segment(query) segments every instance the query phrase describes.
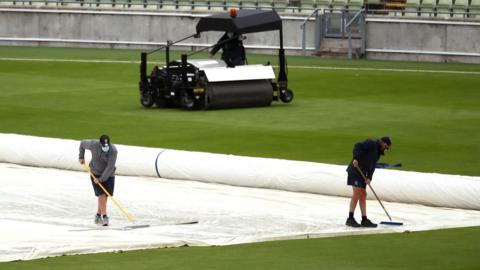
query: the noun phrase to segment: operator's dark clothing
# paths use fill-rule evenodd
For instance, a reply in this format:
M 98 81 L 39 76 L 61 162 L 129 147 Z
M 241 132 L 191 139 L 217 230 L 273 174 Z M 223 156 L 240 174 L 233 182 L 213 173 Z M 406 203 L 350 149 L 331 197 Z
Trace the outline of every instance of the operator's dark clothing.
M 348 175 L 348 179 L 347 184 L 363 188 L 366 188 L 366 184 L 364 180 L 352 163 L 355 158 L 358 162 L 358 166 L 363 172 L 367 178 L 372 179 L 373 174 L 375 170 L 375 166 L 380 157 L 384 154 L 381 147 L 380 141 L 368 139 L 364 141 L 359 142 L 354 145 L 353 152 L 353 159 L 349 164 L 347 169 Z
M 210 52 L 213 56 L 222 48 L 222 55 L 221 59 L 224 60 L 229 67 L 233 67 L 237 65 L 245 65 L 245 51 L 242 40 L 240 39 L 238 34 L 230 33 L 226 32 L 220 39 Z M 237 37 L 230 40 L 229 39 L 236 36 Z

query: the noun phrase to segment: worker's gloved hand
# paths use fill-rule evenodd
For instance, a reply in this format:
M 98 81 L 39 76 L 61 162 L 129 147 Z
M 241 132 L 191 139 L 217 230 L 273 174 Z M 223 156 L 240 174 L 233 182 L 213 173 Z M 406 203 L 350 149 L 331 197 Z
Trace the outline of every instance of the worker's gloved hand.
M 100 182 L 95 176 L 93 179 L 94 183 L 98 185 Z
M 82 164 L 86 163 L 85 162 L 85 160 L 83 159 L 79 159 L 79 163 Z

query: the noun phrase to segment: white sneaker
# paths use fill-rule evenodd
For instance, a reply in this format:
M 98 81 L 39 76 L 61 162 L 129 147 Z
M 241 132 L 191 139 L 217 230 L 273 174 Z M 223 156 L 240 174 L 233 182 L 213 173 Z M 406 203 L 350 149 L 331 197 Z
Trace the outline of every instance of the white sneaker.
M 94 219 L 94 223 L 97 225 L 102 225 L 102 220 L 100 215 L 96 214 Z
M 109 217 L 105 215 L 106 216 L 103 216 L 101 225 L 104 226 L 108 226 L 109 224 Z

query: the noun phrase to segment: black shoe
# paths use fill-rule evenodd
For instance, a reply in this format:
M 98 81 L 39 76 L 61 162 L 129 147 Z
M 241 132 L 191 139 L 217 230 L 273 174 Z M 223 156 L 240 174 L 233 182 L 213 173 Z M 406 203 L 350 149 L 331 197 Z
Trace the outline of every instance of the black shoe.
M 357 223 L 355 219 L 353 218 L 347 218 L 345 225 L 352 227 L 360 227 L 361 225 Z
M 375 228 L 378 226 L 377 224 L 373 223 L 368 219 L 363 220 L 361 221 L 361 225 L 362 227 Z

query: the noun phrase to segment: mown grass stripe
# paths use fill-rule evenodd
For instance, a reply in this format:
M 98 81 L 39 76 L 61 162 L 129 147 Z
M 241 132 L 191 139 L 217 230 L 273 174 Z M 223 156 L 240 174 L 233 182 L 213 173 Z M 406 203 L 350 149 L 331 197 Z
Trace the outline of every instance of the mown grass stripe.
M 352 71 L 373 71 L 390 72 L 394 72 L 431 73 L 453 74 L 476 75 L 480 75 L 480 72 L 470 71 L 439 70 L 415 69 L 405 69 L 383 68 L 369 68 L 347 67 L 316 66 L 301 66 L 289 65 L 288 68 L 301 69 L 310 69 L 329 70 Z M 83 63 L 97 63 L 120 64 L 139 64 L 139 61 L 115 60 L 104 60 L 82 59 L 57 59 L 35 58 L 11 58 L 5 57 L 0 59 L 0 61 L 19 61 L 52 62 L 60 62 Z M 163 64 L 163 62 L 149 61 L 150 64 Z

